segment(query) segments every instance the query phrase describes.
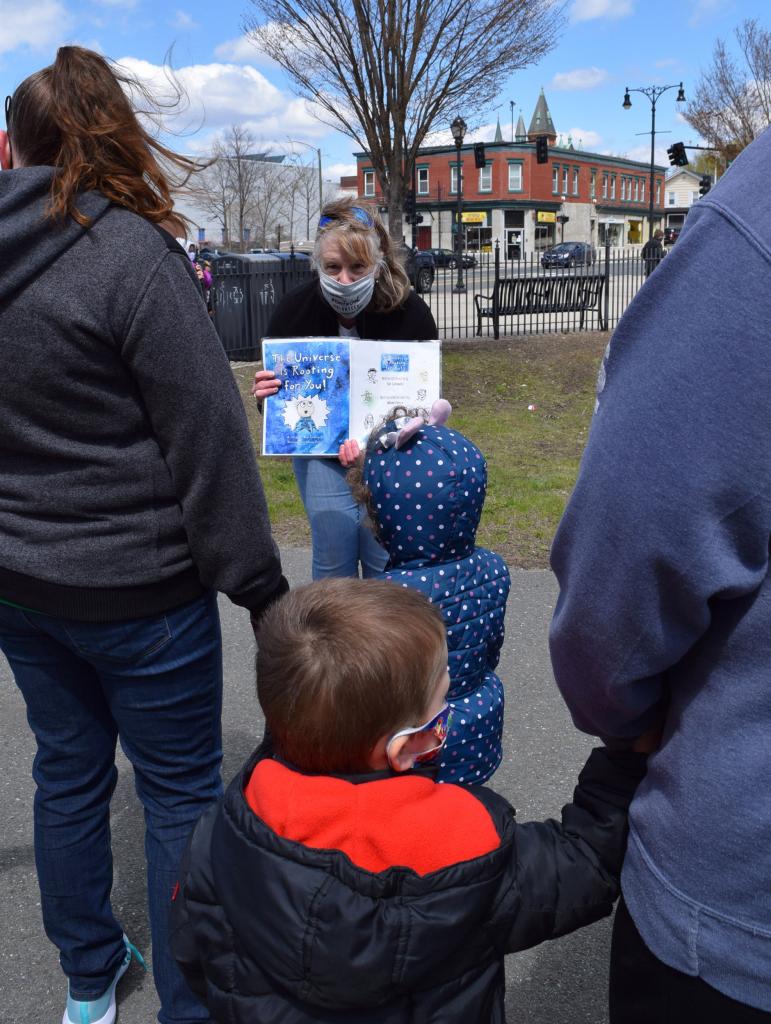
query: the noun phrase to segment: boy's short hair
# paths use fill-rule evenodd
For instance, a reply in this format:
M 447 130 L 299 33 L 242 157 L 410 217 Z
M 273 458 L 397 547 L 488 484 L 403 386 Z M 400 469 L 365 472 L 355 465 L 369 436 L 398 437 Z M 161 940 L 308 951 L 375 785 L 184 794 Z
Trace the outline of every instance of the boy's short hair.
M 264 614 L 258 633 L 257 692 L 277 753 L 298 768 L 328 775 L 371 771 L 369 760 L 378 739 L 401 728 L 421 723 L 447 661 L 446 633 L 440 612 L 420 592 L 381 580 L 344 579 L 324 579 L 289 592 Z

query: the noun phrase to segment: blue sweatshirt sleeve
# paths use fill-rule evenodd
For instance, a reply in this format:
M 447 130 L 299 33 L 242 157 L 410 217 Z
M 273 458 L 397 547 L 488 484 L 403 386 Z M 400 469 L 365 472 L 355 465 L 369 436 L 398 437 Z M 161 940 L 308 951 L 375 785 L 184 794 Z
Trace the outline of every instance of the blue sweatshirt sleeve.
M 712 602 L 752 594 L 766 578 L 771 521 L 771 338 L 771 254 L 761 235 L 719 200 L 724 191 L 690 211 L 686 231 L 637 295 L 615 333 L 600 374 L 598 404 L 576 486 L 552 546 L 552 562 L 561 590 L 549 636 L 555 678 L 579 728 L 606 737 L 631 738 L 654 724 L 666 700 L 668 671 L 688 655 L 710 626 Z

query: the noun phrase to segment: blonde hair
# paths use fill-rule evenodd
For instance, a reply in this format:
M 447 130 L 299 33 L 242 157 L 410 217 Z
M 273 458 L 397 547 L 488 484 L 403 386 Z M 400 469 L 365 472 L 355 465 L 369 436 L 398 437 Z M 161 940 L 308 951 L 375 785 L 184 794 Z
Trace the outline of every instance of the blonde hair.
M 410 283 L 401 261 L 396 256 L 392 241 L 375 208 L 349 197 L 326 203 L 322 210 L 322 216 L 332 219 L 330 223 L 318 229 L 313 252 L 314 266 L 319 267 L 324 242 L 333 239 L 350 261 L 378 267 L 373 299 L 373 308 L 379 312 L 390 312 L 404 305 L 411 290 Z M 353 209 L 364 210 L 372 218 L 373 226 L 368 226 L 353 213 Z
M 303 770 L 322 774 L 367 772 L 372 751 L 382 736 L 422 722 L 447 662 L 446 634 L 440 611 L 418 591 L 381 580 L 340 578 L 322 580 L 291 591 L 265 612 L 258 634 L 257 693 L 278 754 Z

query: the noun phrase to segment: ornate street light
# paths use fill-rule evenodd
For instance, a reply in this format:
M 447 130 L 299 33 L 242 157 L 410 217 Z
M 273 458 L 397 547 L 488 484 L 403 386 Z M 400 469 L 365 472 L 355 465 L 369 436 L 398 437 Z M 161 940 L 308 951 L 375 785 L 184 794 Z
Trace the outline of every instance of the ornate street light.
M 622 107 L 626 110 L 631 109 L 632 105 L 630 92 L 639 92 L 646 96 L 651 104 L 651 145 L 648 219 L 649 223 L 649 239 L 653 237 L 654 184 L 655 172 L 655 122 L 656 102 L 663 93 L 678 87 L 678 93 L 676 99 L 676 103 L 684 103 L 686 99 L 682 82 L 673 85 L 632 88 L 626 87 Z
M 463 277 L 461 232 L 462 228 L 462 176 L 461 153 L 464 138 L 467 128 L 466 122 L 458 115 L 452 122 L 450 127 L 456 148 L 456 176 L 457 210 L 456 243 L 457 277 L 453 292 L 462 293 L 466 291 L 466 287 Z

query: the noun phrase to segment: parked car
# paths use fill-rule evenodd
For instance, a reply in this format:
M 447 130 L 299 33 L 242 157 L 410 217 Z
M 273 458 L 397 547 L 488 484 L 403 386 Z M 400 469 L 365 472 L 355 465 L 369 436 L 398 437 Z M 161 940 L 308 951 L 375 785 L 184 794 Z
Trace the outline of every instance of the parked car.
M 417 293 L 426 293 L 431 291 L 435 275 L 435 262 L 431 252 L 415 249 L 408 249 L 405 264 L 405 269 L 410 282 Z
M 663 241 L 665 245 L 672 245 L 677 239 L 681 231 L 681 226 L 665 227 L 664 230 L 664 236 Z
M 547 249 L 541 255 L 541 265 L 545 268 L 564 268 L 579 265 L 591 266 L 596 258 L 596 251 L 589 243 L 579 242 L 562 242 Z
M 437 267 L 445 267 L 453 269 L 457 267 L 457 254 L 450 249 L 438 248 L 423 250 L 431 254 Z M 461 257 L 461 264 L 463 268 L 473 267 L 477 265 L 477 260 L 475 256 L 465 253 Z

